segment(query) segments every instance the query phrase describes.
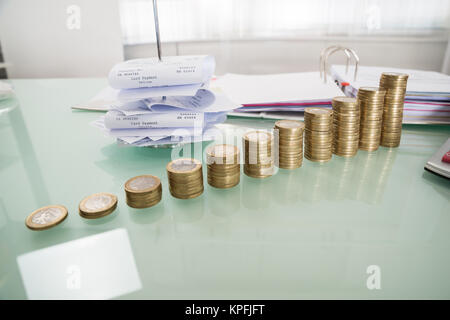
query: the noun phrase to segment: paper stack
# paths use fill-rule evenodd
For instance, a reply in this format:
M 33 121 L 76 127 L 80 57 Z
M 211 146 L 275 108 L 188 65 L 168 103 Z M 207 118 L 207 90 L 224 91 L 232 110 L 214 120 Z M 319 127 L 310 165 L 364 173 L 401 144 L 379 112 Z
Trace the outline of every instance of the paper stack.
M 107 110 L 106 114 L 93 123 L 97 127 L 105 131 L 108 135 L 117 139 L 119 144 L 138 146 L 152 146 L 172 144 L 183 142 L 196 142 L 213 139 L 218 132 L 214 129 L 216 124 L 226 121 L 227 112 L 241 106 L 229 100 L 219 88 L 210 87 L 209 83 L 215 68 L 215 62 L 213 56 L 175 56 L 164 58 L 162 62 L 154 58 L 132 60 L 117 64 L 111 71 L 109 75 L 109 86 L 103 90 L 86 104 L 72 107 L 76 109 Z
M 441 73 L 429 71 L 380 67 L 373 67 L 365 66 L 359 67 L 356 81 L 353 80 L 353 67 L 347 73 L 345 72 L 346 66 L 342 65 L 333 65 L 330 69 L 330 73 L 333 79 L 344 91 L 347 96 L 356 96 L 359 87 L 370 86 L 378 87 L 382 72 L 391 72 L 404 73 L 409 75 L 403 113 L 403 123 L 429 124 L 435 124 L 450 123 L 450 76 Z
M 251 75 L 227 74 L 217 79 L 214 84 L 220 87 L 234 101 L 235 101 L 243 106 L 235 111 L 230 115 L 247 117 L 276 118 L 294 119 L 303 118 L 303 110 L 308 107 L 318 107 L 331 108 L 331 99 L 336 96 L 343 95 L 342 91 L 333 83 L 324 83 L 320 78 L 319 72 L 305 72 L 303 73 L 292 73 L 261 75 Z

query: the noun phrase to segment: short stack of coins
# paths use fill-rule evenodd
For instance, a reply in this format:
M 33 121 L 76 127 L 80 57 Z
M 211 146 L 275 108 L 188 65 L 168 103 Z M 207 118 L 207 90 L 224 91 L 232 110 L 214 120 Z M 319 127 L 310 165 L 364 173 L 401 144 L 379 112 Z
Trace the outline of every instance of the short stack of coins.
M 355 156 L 358 150 L 359 144 L 360 116 L 360 110 L 359 101 L 355 98 L 340 96 L 332 99 L 333 119 L 333 153 L 339 156 L 346 157 L 350 157 Z
M 407 74 L 386 72 L 381 75 L 379 87 L 386 91 L 384 102 L 384 106 L 380 145 L 387 147 L 398 147 L 400 143 L 402 126 L 404 100 L 405 98 L 408 76 Z
M 129 206 L 135 208 L 146 208 L 151 207 L 159 203 L 162 197 L 162 188 L 160 179 L 158 177 L 151 175 L 140 175 L 130 179 L 125 183 L 125 187 L 126 201 Z
M 222 144 L 212 146 L 206 150 L 207 158 L 207 180 L 210 185 L 217 188 L 230 188 L 236 186 L 240 181 L 240 162 L 239 164 L 240 157 L 239 148 L 231 145 Z
M 181 199 L 191 199 L 199 196 L 204 192 L 203 179 L 202 166 L 199 160 L 188 158 L 183 158 L 174 160 L 168 163 L 166 167 L 168 175 L 169 187 L 170 193 L 175 197 Z
M 303 155 L 303 133 L 305 126 L 303 122 L 292 120 L 280 120 L 275 123 L 274 132 L 275 141 L 278 146 L 278 156 L 276 159 L 275 163 L 279 168 L 288 169 L 294 169 L 299 167 L 302 165 Z
M 325 162 L 331 160 L 332 156 L 332 143 L 333 139 L 332 128 L 332 110 L 320 108 L 306 108 L 304 113 L 305 131 L 305 156 L 308 160 L 316 162 Z
M 271 133 L 260 131 L 253 131 L 244 135 L 243 139 L 244 153 L 244 173 L 250 177 L 259 178 L 263 178 L 271 176 L 274 171 L 273 157 L 272 152 L 273 136 Z
M 358 98 L 360 106 L 360 122 L 359 145 L 359 149 L 367 151 L 374 151 L 378 149 L 380 143 L 381 129 L 383 110 L 385 91 L 375 87 L 361 87 L 358 91 Z
M 94 219 L 103 217 L 108 215 L 116 209 L 118 200 L 116 196 L 112 194 L 103 192 L 91 195 L 85 198 L 80 202 L 79 207 L 79 213 L 81 217 L 88 219 Z

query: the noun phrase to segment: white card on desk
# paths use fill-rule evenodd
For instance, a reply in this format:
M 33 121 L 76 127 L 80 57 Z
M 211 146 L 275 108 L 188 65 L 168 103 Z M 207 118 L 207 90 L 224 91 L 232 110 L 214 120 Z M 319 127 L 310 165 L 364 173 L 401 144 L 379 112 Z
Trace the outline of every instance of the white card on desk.
M 108 299 L 120 296 L 141 289 L 142 286 L 135 262 L 127 231 L 122 228 L 75 240 L 31 252 L 18 256 L 17 261 L 27 295 L 29 299 Z

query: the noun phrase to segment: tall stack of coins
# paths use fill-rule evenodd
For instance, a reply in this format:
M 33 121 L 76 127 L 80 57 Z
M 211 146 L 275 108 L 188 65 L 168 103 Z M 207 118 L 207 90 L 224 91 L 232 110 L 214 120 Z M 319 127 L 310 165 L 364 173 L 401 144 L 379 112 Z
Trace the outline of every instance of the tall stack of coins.
M 332 110 L 320 108 L 306 108 L 304 113 L 305 129 L 305 157 L 309 160 L 317 162 L 325 162 L 331 160 L 332 156 L 332 142 L 333 138 L 332 129 Z
M 376 87 L 361 87 L 358 91 L 358 98 L 360 105 L 360 124 L 359 145 L 359 149 L 369 151 L 374 151 L 378 149 L 380 142 L 382 118 L 384 101 L 385 91 Z
M 116 196 L 112 194 L 103 192 L 90 195 L 82 200 L 79 205 L 79 213 L 81 217 L 88 219 L 94 219 L 103 217 L 108 215 L 116 209 L 118 200 Z
M 212 146 L 206 150 L 207 158 L 207 180 L 210 185 L 217 188 L 230 188 L 239 184 L 240 178 L 240 168 L 239 159 L 240 155 L 238 147 L 230 145 L 223 144 L 221 145 L 216 145 Z
M 291 120 L 280 120 L 275 123 L 274 132 L 275 141 L 278 143 L 278 157 L 276 157 L 275 163 L 279 168 L 288 169 L 294 169 L 299 167 L 302 165 L 303 155 L 303 133 L 305 126 L 303 122 Z
M 160 180 L 158 177 L 151 175 L 142 175 L 131 178 L 125 184 L 126 201 L 129 206 L 135 208 L 147 208 L 155 205 L 160 202 L 162 195 L 162 188 Z
M 260 131 L 253 131 L 244 135 L 243 139 L 244 153 L 244 173 L 250 177 L 259 178 L 263 178 L 271 176 L 274 170 L 273 162 L 272 149 L 273 137 L 271 133 Z
M 342 96 L 333 98 L 332 102 L 333 114 L 333 153 L 339 156 L 348 157 L 355 156 L 358 150 L 359 144 L 360 116 L 360 108 L 358 100 L 354 98 Z
M 169 162 L 166 167 L 168 175 L 169 187 L 170 193 L 175 197 L 181 199 L 189 199 L 197 197 L 202 194 L 204 189 L 203 180 L 202 166 L 199 160 L 188 158 L 183 158 Z
M 407 74 L 385 72 L 381 75 L 379 87 L 387 91 L 386 92 L 384 103 L 383 118 L 382 123 L 381 138 L 380 145 L 387 147 L 398 147 L 400 143 L 402 126 L 403 112 L 403 108 L 406 91 L 408 76 Z

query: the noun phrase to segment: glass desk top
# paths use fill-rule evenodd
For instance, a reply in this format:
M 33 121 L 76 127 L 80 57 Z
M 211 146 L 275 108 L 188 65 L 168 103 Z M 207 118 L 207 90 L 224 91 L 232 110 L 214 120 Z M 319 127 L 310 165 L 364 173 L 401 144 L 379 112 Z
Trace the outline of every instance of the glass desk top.
M 426 160 L 450 137 L 450 126 L 404 126 L 401 145 L 398 149 L 381 148 L 373 153 L 359 151 L 355 158 L 346 159 L 335 156 L 329 163 L 317 164 L 304 159 L 302 168 L 294 170 L 280 170 L 272 177 L 260 180 L 241 175 L 241 183 L 236 187 L 224 191 L 207 186 L 205 165 L 204 170 L 205 191 L 202 196 L 191 200 L 177 200 L 168 191 L 166 165 L 171 159 L 172 149 L 118 147 L 113 140 L 89 124 L 102 114 L 97 112 L 71 111 L 70 106 L 86 101 L 107 84 L 105 79 L 50 79 L 46 80 L 12 80 L 18 100 L 2 101 L 0 107 L 0 299 L 28 298 L 16 257 L 29 252 L 119 228 L 126 229 L 141 288 L 111 298 L 189 299 L 242 298 L 264 299 L 341 298 L 450 298 L 450 182 L 423 170 Z M 163 200 L 156 206 L 148 209 L 132 209 L 126 205 L 123 186 L 128 178 L 143 174 L 160 176 L 163 186 Z M 78 213 L 78 204 L 83 197 L 96 192 L 108 192 L 118 195 L 119 201 L 116 211 L 109 216 L 96 220 L 82 219 Z M 34 209 L 50 204 L 61 204 L 68 208 L 69 216 L 63 223 L 49 230 L 38 232 L 27 229 L 23 221 Z M 220 127 L 225 132 L 255 128 L 273 128 L 274 121 L 230 118 Z M 371 274 L 367 273 L 369 266 L 377 266 L 381 289 L 368 290 L 367 282 Z M 204 150 L 212 142 L 196 143 L 194 150 Z M 109 279 L 108 267 L 95 271 Z M 193 154 L 196 159 L 204 159 L 204 151 Z M 126 279 L 110 278 L 111 286 Z M 234 141 L 242 150 L 241 139 L 237 137 Z M 49 258 L 49 266 L 55 262 Z

